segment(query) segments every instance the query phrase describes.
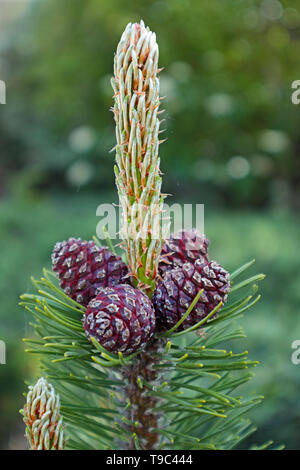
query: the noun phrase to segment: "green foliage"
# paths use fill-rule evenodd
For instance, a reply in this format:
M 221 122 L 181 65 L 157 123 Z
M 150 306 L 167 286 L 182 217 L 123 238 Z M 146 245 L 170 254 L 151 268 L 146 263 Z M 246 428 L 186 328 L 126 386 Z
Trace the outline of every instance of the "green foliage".
M 245 337 L 243 331 L 234 325 L 233 320 L 255 305 L 259 299 L 257 283 L 265 277 L 261 274 L 242 280 L 237 279 L 254 263 L 249 262 L 231 274 L 232 287 L 228 304 L 214 317 L 221 304 L 209 316 L 208 322 L 203 321 L 186 331 L 176 332 L 178 325 L 168 332 L 158 335 L 167 339 L 164 350 L 158 353 L 158 361 L 154 366 L 160 373 L 155 384 L 146 382 L 142 377 L 137 377 L 137 385 L 147 394 L 158 398 L 156 410 L 162 412 L 164 424 L 157 431 L 161 436 L 161 447 L 180 449 L 230 449 L 236 446 L 255 430 L 244 414 L 261 401 L 261 397 L 242 398 L 237 390 L 253 376 L 247 370 L 257 365 L 257 361 L 249 360 L 247 351 L 235 352 L 225 349 L 228 342 Z M 61 397 L 62 405 L 61 412 L 68 425 L 68 448 L 79 449 L 115 449 L 117 436 L 126 441 L 133 438 L 137 449 L 141 448 L 138 439 L 138 423 L 129 423 L 123 412 L 132 404 L 122 402 L 122 385 L 120 371 L 123 366 L 133 364 L 137 357 L 137 353 L 125 358 L 120 354 L 116 356 L 106 351 L 95 340 L 91 345 L 87 339 L 82 326 L 81 317 L 85 309 L 67 296 L 57 287 L 54 273 L 45 270 L 42 280 L 33 280 L 37 293 L 21 295 L 22 304 L 34 317 L 33 326 L 37 337 L 25 340 L 31 347 L 26 351 L 40 356 L 42 373 L 54 386 Z M 122 425 L 125 421 L 132 426 L 137 426 L 137 433 L 130 434 Z
M 33 166 L 44 175 L 43 185 L 53 187 L 112 186 L 111 163 L 108 152 L 115 144 L 111 113 L 107 111 L 113 102 L 109 79 L 112 74 L 112 57 L 120 33 L 128 22 L 143 19 L 157 34 L 160 46 L 160 63 L 165 69 L 161 76 L 162 95 L 166 95 L 166 125 L 169 134 L 168 145 L 162 148 L 162 169 L 168 172 L 167 192 L 173 192 L 179 178 L 182 194 L 201 191 L 201 201 L 230 205 L 299 204 L 299 194 L 295 169 L 299 169 L 299 108 L 291 103 L 291 84 L 298 76 L 299 35 L 295 34 L 300 25 L 299 0 L 286 0 L 276 17 L 270 18 L 260 1 L 183 0 L 141 1 L 105 0 L 81 0 L 73 1 L 50 0 L 42 2 L 34 2 L 3 48 L 5 70 L 10 84 L 9 105 L 3 111 L 3 130 L 6 141 L 4 165 L 11 171 L 21 165 L 27 174 Z M 243 156 L 247 161 L 231 160 L 235 156 Z M 35 188 L 37 183 L 34 179 L 31 183 Z
M 6 448 L 9 441 L 12 448 L 18 443 L 21 450 L 24 446 L 23 442 L 24 428 L 23 423 L 20 422 L 20 418 L 18 410 L 24 405 L 24 399 L 23 395 L 24 387 L 24 376 L 31 376 L 35 374 L 34 365 L 34 361 L 29 365 L 24 354 L 24 348 L 21 339 L 17 342 L 12 338 L 4 337 L 1 329 L 1 339 L 5 341 L 6 347 L 6 355 L 7 365 L 0 365 L 0 412 L 1 416 L 0 429 L 0 449 Z

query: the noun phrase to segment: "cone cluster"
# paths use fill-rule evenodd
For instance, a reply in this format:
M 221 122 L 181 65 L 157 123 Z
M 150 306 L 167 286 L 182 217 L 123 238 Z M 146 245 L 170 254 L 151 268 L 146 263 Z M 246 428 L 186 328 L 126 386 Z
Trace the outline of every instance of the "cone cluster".
M 205 319 L 220 302 L 225 303 L 230 289 L 229 275 L 216 261 L 209 261 L 208 250 L 209 240 L 196 229 L 179 231 L 166 240 L 158 264 L 160 274 L 157 275 L 152 301 L 143 291 L 129 284 L 134 281 L 129 275 L 129 270 L 124 262 L 105 247 L 98 247 L 94 242 L 71 238 L 67 241 L 56 244 L 52 255 L 53 269 L 59 277 L 61 286 L 70 297 L 87 307 L 83 319 L 83 326 L 88 338 L 92 337 L 108 351 L 112 353 L 121 353 L 128 355 L 144 349 L 156 330 L 172 329 L 187 311 L 200 290 L 203 291 L 196 304 L 185 320 L 181 324 L 179 329 L 186 329 Z

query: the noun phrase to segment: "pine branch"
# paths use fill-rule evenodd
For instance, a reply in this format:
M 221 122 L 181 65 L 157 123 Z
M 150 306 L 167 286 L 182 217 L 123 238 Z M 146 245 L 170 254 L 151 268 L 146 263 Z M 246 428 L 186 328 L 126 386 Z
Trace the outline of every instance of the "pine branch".
M 52 273 L 45 270 L 42 280 L 32 280 L 37 293 L 23 295 L 21 303 L 34 318 L 33 326 L 37 337 L 24 340 L 31 346 L 26 351 L 40 356 L 43 376 L 53 384 L 61 399 L 61 413 L 67 426 L 66 433 L 68 437 L 66 448 L 98 449 L 135 448 L 204 449 L 225 449 L 234 447 L 254 429 L 243 416 L 260 402 L 261 398 L 242 399 L 237 396 L 236 389 L 251 379 L 248 369 L 256 366 L 258 362 L 247 359 L 247 351 L 233 352 L 224 346 L 233 340 L 245 337 L 241 329 L 234 327 L 232 320 L 243 314 L 245 310 L 254 307 L 253 295 L 242 292 L 253 289 L 252 282 L 263 279 L 260 274 L 235 284 L 241 286 L 241 296 L 230 293 L 228 304 L 217 317 L 209 320 L 199 330 L 185 331 L 180 336 L 174 329 L 161 338 L 154 339 L 146 352 L 124 357 L 109 353 L 96 342 L 89 343 L 82 327 L 81 318 L 85 309 L 74 302 L 58 287 Z M 242 269 L 234 277 L 241 278 Z M 152 359 L 147 363 L 147 356 Z
M 142 22 L 127 25 L 116 51 L 112 84 L 114 91 L 114 115 L 116 126 L 116 183 L 123 215 L 121 233 L 132 283 L 138 288 L 107 282 L 112 265 L 102 257 L 98 241 L 88 242 L 72 239 L 56 244 L 52 258 L 54 268 L 66 293 L 59 287 L 53 273 L 45 270 L 41 280 L 33 280 L 34 293 L 23 295 L 21 304 L 33 316 L 35 337 L 24 340 L 29 344 L 27 352 L 40 356 L 42 375 L 54 385 L 56 397 L 61 399 L 60 412 L 67 427 L 67 449 L 232 449 L 256 430 L 246 417 L 247 413 L 262 400 L 260 396 L 239 397 L 239 388 L 253 377 L 248 371 L 259 363 L 248 358 L 248 351 L 232 351 L 234 339 L 245 339 L 245 333 L 233 323 L 259 301 L 258 284 L 266 276 L 258 274 L 245 279 L 240 278 L 253 264 L 253 260 L 236 269 L 230 276 L 217 262 L 209 262 L 207 254 L 208 241 L 203 234 L 198 238 L 202 245 L 193 251 L 187 246 L 182 259 L 191 261 L 161 278 L 158 270 L 164 236 L 161 221 L 163 200 L 158 151 L 160 143 L 158 46 L 155 35 Z M 178 302 L 171 297 L 181 275 L 187 292 L 192 294 L 178 300 L 179 314 L 167 329 L 168 311 L 160 317 L 156 295 L 166 301 L 162 289 L 166 289 L 168 302 Z M 40 448 L 62 448 L 61 420 L 58 435 L 61 439 L 54 439 L 41 427 L 36 435 L 28 420 L 32 446 Z M 108 259 L 120 268 L 120 259 L 114 258 L 115 249 L 105 229 Z M 117 282 L 128 282 L 128 270 L 124 264 L 127 280 L 118 273 Z M 182 314 L 182 300 L 187 311 Z M 192 276 L 184 270 L 192 268 Z M 80 300 L 86 308 L 72 299 Z

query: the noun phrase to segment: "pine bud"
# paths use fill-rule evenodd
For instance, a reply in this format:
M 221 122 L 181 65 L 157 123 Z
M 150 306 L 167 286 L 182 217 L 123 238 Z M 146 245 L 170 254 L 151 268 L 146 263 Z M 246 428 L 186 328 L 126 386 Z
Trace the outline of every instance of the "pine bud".
M 29 386 L 29 391 L 27 395 L 27 400 L 23 410 L 19 411 L 23 415 L 23 419 L 26 425 L 26 436 L 29 442 L 31 450 L 63 450 L 65 443 L 63 421 L 60 412 L 60 400 L 59 395 L 55 393 L 54 387 L 41 377 L 34 386 Z
M 121 208 L 123 214 L 121 234 L 127 253 L 128 263 L 132 276 L 139 281 L 139 287 L 149 290 L 154 289 L 154 281 L 157 274 L 159 257 L 162 247 L 161 218 L 163 199 L 161 192 L 160 162 L 158 151 L 160 142 L 159 137 L 159 108 L 160 100 L 159 96 L 158 61 L 159 52 L 155 33 L 151 32 L 142 21 L 138 24 L 128 24 L 122 36 L 116 51 L 114 62 L 114 78 L 112 78 L 112 86 L 114 90 L 114 106 L 113 110 L 116 126 L 116 162 L 115 173 Z

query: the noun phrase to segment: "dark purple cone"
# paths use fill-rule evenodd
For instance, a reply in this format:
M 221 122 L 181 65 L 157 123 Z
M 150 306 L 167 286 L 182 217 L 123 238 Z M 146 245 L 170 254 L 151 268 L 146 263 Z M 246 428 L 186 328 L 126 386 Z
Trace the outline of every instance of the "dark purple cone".
M 154 308 L 149 298 L 142 292 L 128 285 L 119 285 L 114 287 L 103 288 L 95 299 L 91 300 L 83 317 L 83 325 L 88 338 L 92 336 L 108 351 L 114 353 L 122 352 L 125 356 L 138 350 L 143 349 L 146 344 L 153 334 L 155 327 L 155 317 Z
M 203 263 L 200 257 L 194 264 L 190 263 L 186 263 L 180 268 L 175 268 L 166 272 L 163 279 L 159 281 L 156 288 L 152 299 L 155 309 L 158 326 L 169 329 L 173 327 L 181 318 L 187 310 L 195 297 L 200 290 L 204 289 L 198 302 L 184 322 L 179 326 L 178 331 L 191 327 L 207 316 L 221 301 L 225 303 L 227 299 L 227 295 L 230 289 L 229 274 L 219 264 L 214 261 L 207 263 Z
M 67 241 L 59 242 L 55 245 L 52 255 L 52 260 L 53 270 L 57 273 L 60 280 L 60 285 L 67 295 L 84 306 L 87 306 L 88 302 L 98 294 L 100 288 L 109 286 L 113 286 L 117 284 L 129 282 L 128 273 L 128 268 L 121 258 L 111 253 L 109 249 L 105 247 L 99 247 L 92 241 L 83 241 L 80 239 L 71 238 Z
M 165 240 L 161 254 L 161 260 L 159 264 L 159 272 L 161 276 L 167 271 L 176 267 L 180 267 L 186 262 L 194 262 L 199 258 L 204 262 L 208 262 L 208 252 L 209 240 L 195 228 L 190 230 L 182 230 L 175 234 L 171 235 L 170 239 Z

